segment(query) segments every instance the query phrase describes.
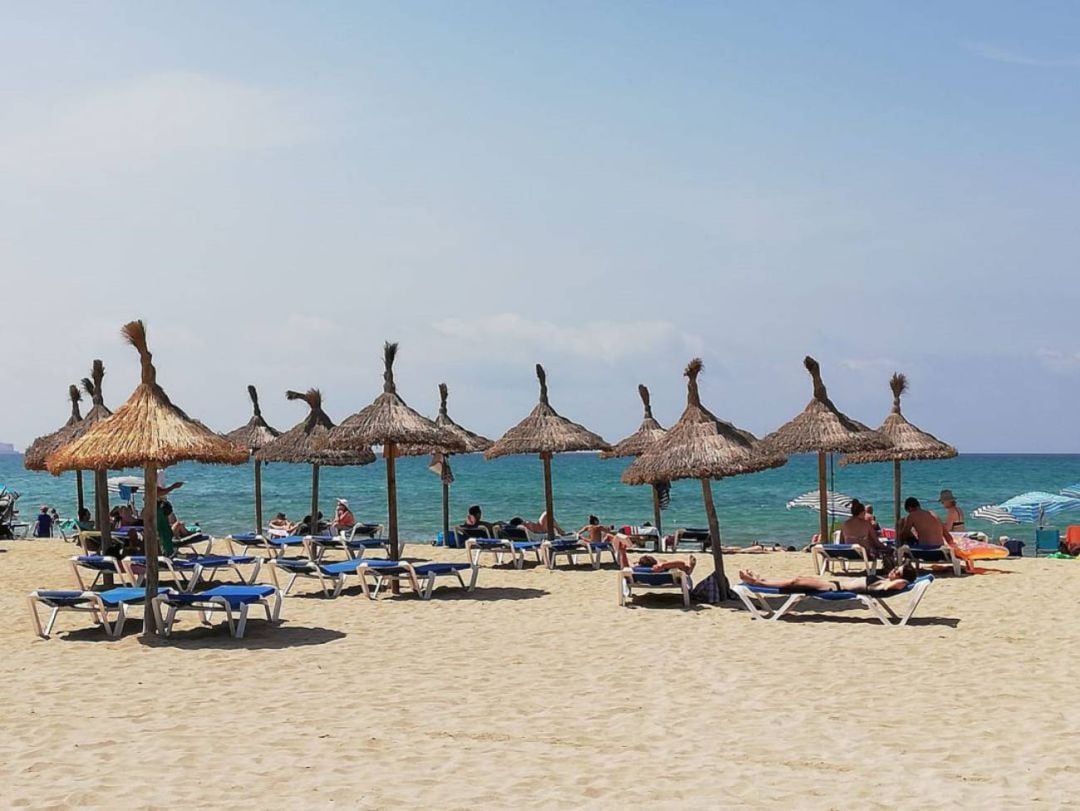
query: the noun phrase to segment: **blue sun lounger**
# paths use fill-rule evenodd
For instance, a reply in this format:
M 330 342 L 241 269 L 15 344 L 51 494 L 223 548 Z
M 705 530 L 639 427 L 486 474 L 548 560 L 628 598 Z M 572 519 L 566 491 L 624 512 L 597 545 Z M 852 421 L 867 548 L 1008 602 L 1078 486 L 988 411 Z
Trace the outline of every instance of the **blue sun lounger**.
M 958 576 L 963 574 L 963 563 L 950 546 L 946 545 L 937 546 L 920 544 L 910 544 L 899 547 L 898 554 L 900 561 L 910 560 L 917 566 L 924 564 L 943 564 L 952 566 L 954 574 Z
M 619 606 L 625 606 L 632 600 L 634 587 L 640 590 L 680 590 L 684 607 L 690 608 L 690 592 L 693 587 L 692 579 L 689 574 L 679 569 L 672 569 L 660 572 L 654 572 L 651 567 L 643 566 L 623 567 L 619 573 Z
M 351 575 L 359 576 L 360 584 L 365 596 L 371 597 L 366 579 L 360 569 L 369 562 L 359 558 L 351 558 L 341 561 L 325 562 L 308 558 L 291 558 L 281 557 L 269 560 L 269 570 L 276 586 L 280 586 L 277 574 L 278 570 L 290 575 L 290 579 L 281 593 L 287 596 L 298 578 L 303 577 L 318 580 L 325 596 L 337 598 L 346 585 L 347 578 Z
M 441 577 L 454 577 L 465 591 L 473 591 L 476 583 L 479 567 L 476 563 L 464 562 L 427 562 L 415 563 L 377 559 L 369 559 L 358 569 L 361 575 L 373 578 L 374 586 L 370 595 L 373 599 L 377 597 L 384 581 L 408 582 L 416 595 L 425 600 L 431 599 L 437 579 Z M 472 571 L 468 585 L 462 576 L 462 571 Z
M 535 554 L 537 562 L 541 564 L 545 562 L 543 556 L 543 542 L 539 540 L 521 540 L 506 538 L 489 538 L 478 537 L 466 539 L 465 548 L 471 562 L 475 565 L 479 565 L 480 554 L 494 554 L 498 565 L 503 564 L 503 555 L 510 555 L 515 568 L 522 569 L 524 564 L 524 557 L 527 552 Z
M 92 591 L 105 574 L 117 574 L 120 584 L 129 584 L 129 574 L 120 560 L 112 556 L 94 555 L 79 555 L 70 557 L 70 564 L 80 591 Z M 87 586 L 83 577 L 83 569 L 95 574 L 92 582 Z
M 256 550 L 266 553 L 266 557 L 276 554 L 277 550 L 269 544 L 264 535 L 252 532 L 236 533 L 228 535 L 225 539 L 229 546 L 230 550 L 230 554 L 237 554 L 238 547 L 245 553 L 249 554 Z
M 732 588 L 751 614 L 752 619 L 776 621 L 807 599 L 814 599 L 832 606 L 849 606 L 857 603 L 871 610 L 884 625 L 895 627 L 906 625 L 935 578 L 930 574 L 921 576 L 901 590 L 886 592 L 860 593 L 848 591 L 796 592 L 776 588 L 739 583 Z M 897 612 L 886 602 L 901 594 L 908 594 L 910 598 L 906 610 L 902 613 Z M 784 602 L 774 609 L 769 602 L 769 598 L 784 598 Z
M 567 536 L 543 541 L 541 555 L 549 569 L 555 569 L 559 555 L 564 555 L 572 566 L 577 564 L 577 555 L 584 553 L 589 555 L 590 563 L 596 568 L 593 555 L 587 546 L 576 536 Z
M 170 576 L 177 588 L 184 592 L 192 592 L 202 579 L 211 580 L 220 569 L 233 570 L 241 584 L 249 585 L 255 583 L 263 563 L 260 557 L 245 555 L 193 555 L 195 556 L 158 556 L 159 568 Z M 122 561 L 127 569 L 130 581 L 135 586 L 141 585 L 145 576 L 146 556 L 131 556 Z M 240 567 L 251 566 L 250 573 L 245 576 Z
M 100 592 L 89 591 L 37 590 L 30 593 L 28 600 L 34 629 L 37 635 L 43 638 L 49 638 L 59 613 L 63 611 L 84 612 L 91 614 L 94 624 L 101 625 L 107 636 L 117 638 L 122 634 L 127 618 L 128 607 L 145 603 L 145 589 L 123 587 Z M 43 629 L 38 611 L 38 604 L 51 609 L 51 614 Z M 115 613 L 115 619 L 110 622 L 110 613 Z M 167 591 L 163 587 L 158 594 Z
M 872 574 L 876 572 L 877 560 L 870 558 L 865 547 L 859 544 L 831 543 L 827 544 L 816 544 L 811 547 L 811 552 L 817 573 L 821 574 L 834 571 L 838 564 L 844 573 L 848 572 L 852 563 L 859 564 L 862 570 Z
M 164 636 L 169 636 L 178 613 L 182 611 L 198 611 L 204 624 L 210 625 L 210 615 L 215 612 L 223 613 L 231 636 L 241 639 L 244 635 L 250 607 L 256 605 L 264 608 L 268 622 L 275 623 L 280 622 L 282 595 L 276 587 L 267 585 L 222 585 L 197 593 L 184 593 L 166 592 L 154 598 L 153 607 Z M 234 621 L 234 611 L 238 618 Z

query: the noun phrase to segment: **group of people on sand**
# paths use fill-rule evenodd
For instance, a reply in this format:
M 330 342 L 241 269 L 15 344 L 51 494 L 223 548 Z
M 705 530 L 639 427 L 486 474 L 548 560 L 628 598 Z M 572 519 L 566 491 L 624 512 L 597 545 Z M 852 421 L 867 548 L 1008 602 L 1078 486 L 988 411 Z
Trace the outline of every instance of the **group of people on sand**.
M 337 498 L 335 506 L 335 514 L 331 521 L 327 522 L 322 512 L 318 511 L 314 531 L 312 527 L 312 519 L 310 514 L 305 515 L 300 521 L 294 522 L 289 519 L 285 512 L 278 512 L 268 523 L 270 530 L 275 533 L 283 536 L 296 535 L 309 535 L 328 531 L 339 533 L 353 528 L 358 523 L 354 513 L 350 507 L 347 498 Z

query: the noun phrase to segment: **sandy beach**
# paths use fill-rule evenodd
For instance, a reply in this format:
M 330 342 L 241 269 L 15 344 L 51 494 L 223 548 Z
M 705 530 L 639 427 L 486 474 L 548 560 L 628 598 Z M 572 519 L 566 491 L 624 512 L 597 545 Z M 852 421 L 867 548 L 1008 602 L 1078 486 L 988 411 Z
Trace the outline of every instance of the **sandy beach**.
M 684 612 L 673 594 L 644 598 L 633 608 L 618 607 L 614 571 L 484 568 L 475 594 L 441 588 L 430 603 L 407 596 L 367 601 L 355 587 L 335 601 L 315 596 L 314 581 L 303 581 L 286 601 L 280 628 L 253 620 L 243 641 L 185 618 L 175 639 L 148 647 L 131 622 L 123 639 L 111 642 L 77 615 L 62 616 L 51 641 L 31 633 L 25 597 L 34 587 L 74 587 L 67 560 L 74 548 L 59 541 L 0 543 L 0 673 L 8 699 L 0 728 L 7 745 L 0 772 L 7 807 L 231 805 L 386 807 L 616 806 L 713 807 L 723 805 L 815 807 L 1068 806 L 1080 784 L 1075 662 L 1080 652 L 1080 614 L 1073 598 L 1080 571 L 1075 562 L 1025 559 L 990 564 L 1002 573 L 937 580 L 908 628 L 885 629 L 864 610 L 805 615 L 775 624 L 756 622 L 734 607 L 700 607 Z M 746 565 L 766 573 L 810 573 L 809 555 L 782 553 L 728 558 L 730 570 Z M 411 546 L 411 557 L 458 558 L 464 553 Z

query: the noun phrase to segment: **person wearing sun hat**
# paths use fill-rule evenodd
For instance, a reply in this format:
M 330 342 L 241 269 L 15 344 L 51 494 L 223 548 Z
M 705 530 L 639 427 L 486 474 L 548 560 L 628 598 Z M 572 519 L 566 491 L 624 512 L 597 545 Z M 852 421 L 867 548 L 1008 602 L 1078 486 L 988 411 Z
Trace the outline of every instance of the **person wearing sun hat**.
M 345 530 L 351 529 L 356 523 L 356 519 L 354 514 L 349 507 L 348 501 L 343 498 L 338 498 L 336 502 L 335 513 L 335 517 L 330 526 L 339 532 Z
M 943 520 L 944 527 L 947 532 L 956 532 L 961 533 L 966 531 L 964 512 L 958 505 L 953 493 L 950 489 L 942 489 L 939 496 L 939 501 L 946 509 L 946 514 Z

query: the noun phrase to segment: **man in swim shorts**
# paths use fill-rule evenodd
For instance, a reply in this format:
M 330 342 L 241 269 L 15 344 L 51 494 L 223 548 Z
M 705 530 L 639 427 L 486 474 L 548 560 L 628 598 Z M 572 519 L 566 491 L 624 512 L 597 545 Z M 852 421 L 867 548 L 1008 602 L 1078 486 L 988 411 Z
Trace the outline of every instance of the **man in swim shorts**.
M 883 577 L 875 575 L 861 577 L 839 576 L 828 579 L 814 576 L 800 576 L 784 578 L 771 578 L 758 575 L 748 570 L 743 570 L 739 573 L 743 583 L 777 589 L 794 593 L 804 592 L 841 591 L 866 594 L 903 590 L 918 576 L 913 565 L 909 563 L 903 566 L 894 568 Z

